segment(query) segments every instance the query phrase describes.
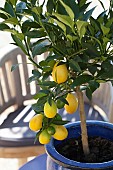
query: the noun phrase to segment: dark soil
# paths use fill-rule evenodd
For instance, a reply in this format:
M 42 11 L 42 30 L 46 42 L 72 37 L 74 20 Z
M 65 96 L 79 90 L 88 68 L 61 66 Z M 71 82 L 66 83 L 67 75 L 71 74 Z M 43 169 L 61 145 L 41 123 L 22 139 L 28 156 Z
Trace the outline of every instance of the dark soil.
M 83 152 L 81 138 L 76 139 L 74 138 L 73 138 L 66 140 L 61 144 L 57 145 L 56 149 L 59 153 L 65 157 L 70 158 L 68 159 L 74 160 L 79 162 L 96 163 L 100 163 L 113 160 L 113 142 L 110 141 L 106 139 L 99 137 L 91 137 L 89 138 L 89 142 L 90 154 L 86 157 L 85 157 Z

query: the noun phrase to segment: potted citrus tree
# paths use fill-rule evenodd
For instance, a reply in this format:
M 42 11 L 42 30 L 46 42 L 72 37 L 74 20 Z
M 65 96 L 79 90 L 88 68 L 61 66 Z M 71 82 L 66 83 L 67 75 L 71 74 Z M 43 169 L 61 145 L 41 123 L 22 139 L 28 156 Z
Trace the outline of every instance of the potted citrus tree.
M 95 8 L 87 9 L 91 2 L 87 2 L 87 0 L 46 0 L 42 1 L 38 0 L 6 0 L 5 3 L 4 8 L 0 8 L 0 17 L 4 20 L 0 24 L 0 30 L 10 32 L 15 45 L 21 48 L 35 67 L 32 71 L 32 75 L 29 79 L 28 82 L 36 81 L 40 87 L 40 91 L 34 96 L 36 103 L 32 106 L 36 113 L 36 114 L 30 121 L 29 126 L 31 130 L 36 131 L 36 139 L 40 141 L 41 144 L 47 144 L 46 147 L 47 152 L 50 156 L 48 158 L 48 170 L 59 169 L 59 168 L 66 169 L 113 169 L 112 153 L 109 160 L 106 158 L 95 162 L 94 155 L 89 147 L 94 143 L 98 143 L 98 135 L 102 146 L 103 139 L 105 141 L 103 144 L 111 147 L 109 150 L 111 151 L 112 142 L 109 143 L 109 139 L 113 141 L 112 131 L 113 127 L 111 124 L 102 122 L 86 122 L 84 107 L 83 91 L 85 91 L 88 98 L 92 99 L 92 94 L 99 86 L 101 82 L 113 81 L 113 67 L 112 63 L 113 59 L 112 55 L 113 55 L 112 45 L 113 41 L 113 20 L 112 1 L 110 1 L 110 8 L 106 11 L 102 2 L 99 1 L 103 7 L 103 11 L 96 19 L 91 16 Z M 72 124 L 67 124 L 68 120 L 64 121 L 56 109 L 64 108 L 69 114 L 73 114 L 76 111 L 79 106 L 80 122 L 76 122 Z M 75 154 L 73 160 L 62 155 L 67 149 L 69 152 L 69 145 L 72 145 L 74 140 L 76 150 L 74 150 Z M 35 60 L 35 56 L 43 54 L 46 53 L 47 57 L 38 64 Z M 82 160 L 77 158 L 77 154 L 80 156 L 79 143 L 81 143 Z M 65 144 L 62 149 L 57 148 L 61 146 L 65 139 Z M 96 160 L 100 157 L 98 148 L 97 151 L 98 158 Z M 17 65 L 12 67 L 13 71 Z M 105 137 L 108 139 L 106 143 Z M 66 141 L 70 141 L 70 143 L 66 143 Z M 62 153 L 58 153 L 61 149 Z

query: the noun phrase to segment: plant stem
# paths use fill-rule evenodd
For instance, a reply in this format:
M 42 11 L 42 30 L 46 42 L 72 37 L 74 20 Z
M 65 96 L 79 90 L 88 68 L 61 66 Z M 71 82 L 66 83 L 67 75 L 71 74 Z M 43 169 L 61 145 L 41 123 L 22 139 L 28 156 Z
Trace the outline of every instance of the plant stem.
M 76 91 L 78 98 L 79 108 L 79 112 L 81 124 L 81 131 L 82 135 L 81 133 L 82 138 L 82 142 L 83 150 L 86 157 L 89 153 L 90 153 L 88 141 L 87 129 L 86 124 L 86 116 L 84 106 L 84 102 L 83 95 L 82 91 L 81 91 L 79 86 L 76 87 Z

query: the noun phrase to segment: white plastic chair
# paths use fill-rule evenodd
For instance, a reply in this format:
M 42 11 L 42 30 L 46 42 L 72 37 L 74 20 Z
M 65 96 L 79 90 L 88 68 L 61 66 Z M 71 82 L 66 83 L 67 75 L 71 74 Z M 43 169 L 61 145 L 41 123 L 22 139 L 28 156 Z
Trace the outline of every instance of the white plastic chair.
M 31 108 L 31 104 L 35 102 L 32 99 L 34 94 L 39 91 L 39 86 L 37 86 L 35 82 L 31 83 L 30 85 L 28 82 L 28 77 L 30 77 L 33 66 L 32 64 L 28 64 L 26 63 L 30 63 L 27 58 L 27 56 L 23 53 L 21 49 L 16 47 L 12 45 L 9 45 L 4 48 L 0 50 L 0 157 L 3 158 L 18 158 L 19 162 L 19 166 L 20 166 L 27 161 L 27 158 L 32 156 L 36 156 L 45 152 L 43 146 L 38 143 L 34 146 L 35 133 L 33 133 L 30 129 L 29 130 L 28 123 L 31 117 L 35 114 L 34 112 Z M 11 66 L 19 63 L 23 63 L 17 68 L 12 72 L 11 71 Z M 38 61 L 38 56 L 36 59 L 37 63 Z M 40 56 L 43 58 L 44 56 L 45 55 Z

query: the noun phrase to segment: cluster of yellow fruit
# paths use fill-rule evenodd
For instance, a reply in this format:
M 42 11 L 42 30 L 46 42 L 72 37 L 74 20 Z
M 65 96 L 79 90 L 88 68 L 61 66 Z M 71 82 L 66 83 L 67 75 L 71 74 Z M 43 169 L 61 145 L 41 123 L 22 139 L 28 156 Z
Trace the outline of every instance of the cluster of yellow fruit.
M 68 70 L 66 66 L 66 64 L 57 65 L 59 64 L 59 62 L 55 62 L 57 63 L 55 64 L 52 72 L 52 76 L 54 81 L 59 84 L 64 83 L 68 78 Z M 78 106 L 78 101 L 76 97 L 71 93 L 67 93 L 69 94 L 67 95 L 66 99 L 68 103 L 68 105 L 66 104 L 65 103 L 64 107 L 67 112 L 68 113 L 72 114 L 73 113 L 77 110 Z
M 50 124 L 47 128 L 47 129 L 42 130 L 39 136 L 39 142 L 42 144 L 46 144 L 50 142 L 51 137 L 52 135 L 55 139 L 59 140 L 63 140 L 67 137 L 68 133 L 67 129 L 62 125 L 60 125 Z M 52 118 L 56 116 L 57 112 L 57 107 L 54 101 L 53 100 L 51 105 L 47 102 L 45 103 L 44 108 L 44 114 L 41 113 L 36 115 L 30 120 L 29 125 L 29 126 L 32 131 L 36 131 L 40 130 L 43 126 L 43 119 L 45 115 L 48 118 Z
M 42 144 L 46 144 L 50 142 L 51 136 L 56 139 L 59 140 L 63 140 L 68 137 L 68 132 L 66 128 L 62 125 L 57 125 L 52 123 L 45 129 L 43 129 L 43 122 L 44 116 L 51 119 L 51 118 L 55 118 L 57 115 L 57 105 L 53 99 L 50 106 L 49 102 L 46 102 L 44 105 L 44 114 L 42 113 L 36 115 L 30 120 L 29 125 L 30 129 L 34 131 L 38 131 L 40 130 L 39 138 L 39 142 Z M 67 80 L 68 76 L 68 72 L 67 68 L 65 64 L 59 65 L 58 66 L 58 61 L 54 66 L 52 74 L 53 80 L 59 84 L 65 82 Z M 78 106 L 78 101 L 76 97 L 71 93 L 68 93 L 66 99 L 69 105 L 65 104 L 64 107 L 67 112 L 68 113 L 72 114 L 73 113 L 77 110 Z

